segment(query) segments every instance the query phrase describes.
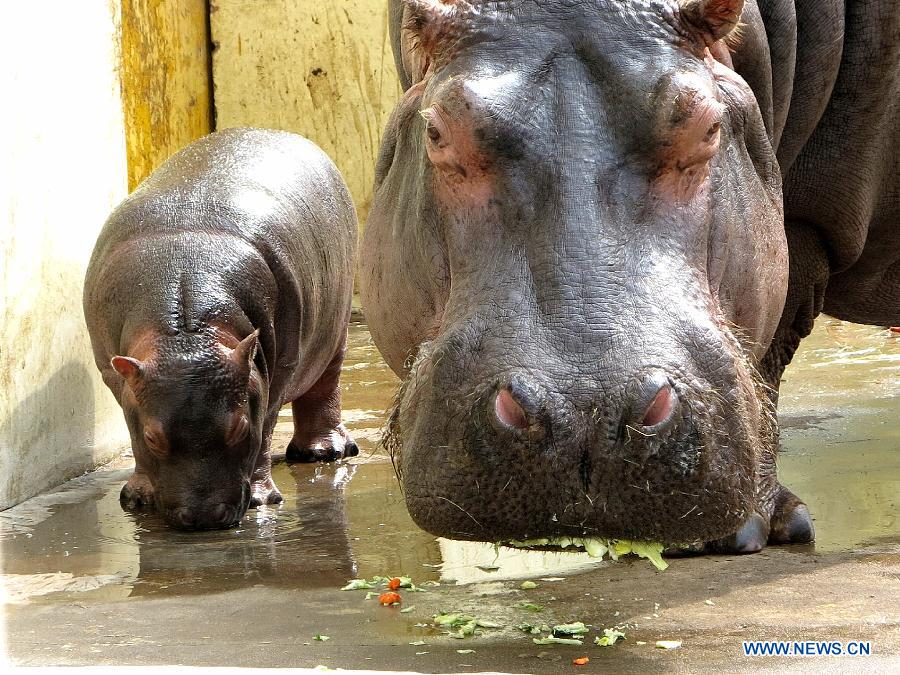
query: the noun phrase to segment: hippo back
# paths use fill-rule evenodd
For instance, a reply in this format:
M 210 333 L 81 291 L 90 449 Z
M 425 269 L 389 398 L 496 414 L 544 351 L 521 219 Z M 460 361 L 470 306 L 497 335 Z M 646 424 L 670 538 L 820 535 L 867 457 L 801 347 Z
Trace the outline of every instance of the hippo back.
M 173 156 L 138 187 L 113 213 L 100 234 L 85 280 L 85 314 L 95 342 L 95 356 L 101 369 L 141 326 L 167 321 L 160 330 L 189 330 L 198 323 L 219 322 L 235 326 L 245 333 L 260 328 L 260 342 L 270 376 L 270 405 L 276 405 L 308 387 L 340 347 L 350 310 L 357 229 L 355 212 L 345 184 L 331 160 L 309 140 L 287 132 L 253 129 L 231 129 L 208 135 Z M 318 373 L 296 368 L 302 357 L 304 364 L 319 364 Z

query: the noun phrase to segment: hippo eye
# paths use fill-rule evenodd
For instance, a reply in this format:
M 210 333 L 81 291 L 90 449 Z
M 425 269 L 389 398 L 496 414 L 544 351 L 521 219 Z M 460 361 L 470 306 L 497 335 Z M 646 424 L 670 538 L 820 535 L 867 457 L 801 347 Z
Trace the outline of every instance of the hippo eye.
M 441 138 L 441 134 L 434 124 L 430 121 L 426 123 L 425 131 L 428 137 L 434 144 L 438 144 Z
M 164 453 L 163 447 L 161 441 L 155 432 L 149 429 L 144 429 L 143 436 L 144 440 L 149 450 L 156 454 L 160 454 Z
M 248 434 L 250 426 L 249 421 L 246 416 L 241 414 L 237 416 L 226 438 L 226 442 L 228 446 L 232 446 L 244 440 Z
M 710 142 L 714 140 L 715 136 L 719 133 L 721 126 L 721 122 L 716 122 L 711 125 L 707 131 L 705 139 L 706 142 Z

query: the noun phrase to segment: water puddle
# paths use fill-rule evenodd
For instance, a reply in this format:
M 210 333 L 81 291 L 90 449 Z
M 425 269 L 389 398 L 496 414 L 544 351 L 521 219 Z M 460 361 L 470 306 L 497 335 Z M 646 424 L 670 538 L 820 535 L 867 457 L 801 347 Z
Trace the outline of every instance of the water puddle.
M 610 564 L 579 554 L 525 552 L 479 544 L 439 540 L 417 528 L 408 517 L 390 460 L 375 451 L 384 414 L 398 383 L 381 359 L 363 324 L 351 326 L 349 352 L 343 377 L 346 422 L 360 444 L 361 455 L 351 462 L 328 465 L 274 465 L 274 477 L 285 498 L 284 504 L 251 511 L 237 530 L 185 533 L 169 530 L 155 514 L 128 514 L 119 507 L 118 492 L 130 473 L 128 458 L 0 514 L 4 600 L 13 607 L 88 606 L 137 598 L 172 600 L 246 590 L 266 594 L 304 591 L 323 616 L 362 616 L 363 597 L 337 591 L 349 579 L 401 573 L 413 576 L 417 584 L 433 581 L 463 593 L 475 607 L 500 607 L 491 597 L 502 596 L 506 613 L 522 577 L 538 580 L 547 603 L 563 597 L 564 578 L 569 580 L 568 613 L 560 611 L 560 620 L 575 620 L 580 602 L 603 608 L 605 622 L 624 620 L 628 601 L 636 619 L 658 617 L 648 596 L 618 597 L 614 606 L 596 590 L 601 579 L 606 589 L 644 587 L 650 580 L 663 579 L 678 590 L 696 586 L 688 602 L 700 603 L 714 591 L 710 581 L 727 559 L 678 560 L 660 576 L 645 562 Z M 795 557 L 900 544 L 897 502 L 900 483 L 900 335 L 824 319 L 786 375 L 782 397 L 783 441 L 782 480 L 809 503 L 819 531 L 816 546 L 793 549 Z M 414 615 L 389 623 L 383 617 L 360 619 L 363 633 L 413 642 L 429 633 Z M 283 448 L 291 436 L 289 414 L 276 430 L 275 447 Z M 763 562 L 763 554 L 740 560 Z

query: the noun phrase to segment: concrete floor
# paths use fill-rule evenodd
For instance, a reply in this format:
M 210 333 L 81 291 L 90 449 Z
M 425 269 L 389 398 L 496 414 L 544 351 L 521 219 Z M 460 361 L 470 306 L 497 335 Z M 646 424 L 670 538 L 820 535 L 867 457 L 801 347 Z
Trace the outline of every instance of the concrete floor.
M 155 517 L 122 513 L 116 496 L 128 474 L 129 458 L 0 514 L 5 589 L 6 655 L 17 665 L 160 665 L 331 668 L 433 672 L 778 671 L 900 671 L 900 397 L 900 340 L 884 331 L 825 321 L 819 327 L 786 377 L 781 414 L 784 430 L 783 481 L 809 502 L 819 532 L 816 545 L 771 548 L 757 555 L 673 559 L 667 571 L 658 573 L 647 561 L 598 562 L 582 554 L 526 552 L 435 539 L 414 526 L 405 511 L 389 462 L 372 451 L 382 413 L 396 384 L 359 325 L 354 328 L 345 378 L 347 420 L 367 452 L 351 464 L 312 467 L 276 465 L 275 479 L 287 498 L 283 505 L 250 514 L 238 531 L 186 534 L 166 530 Z M 867 657 L 744 657 L 742 640 L 869 640 L 873 654 Z M 417 583 L 440 582 L 420 593 L 402 592 L 407 613 L 365 599 L 365 591 L 338 591 L 349 577 L 411 575 Z M 584 646 L 539 645 L 515 626 L 523 622 L 554 624 L 581 620 L 593 628 Z M 452 639 L 431 623 L 435 613 L 466 612 L 503 626 L 463 639 Z M 621 626 L 628 639 L 606 648 L 592 644 L 599 629 Z M 653 646 L 658 639 L 683 641 L 680 648 L 666 652 Z M 540 613 L 517 607 L 523 600 L 543 607 Z M 275 441 L 283 446 L 290 434 L 284 425 Z M 589 656 L 587 666 L 572 666 L 573 657 Z M 521 590 L 523 579 L 535 580 L 538 588 Z

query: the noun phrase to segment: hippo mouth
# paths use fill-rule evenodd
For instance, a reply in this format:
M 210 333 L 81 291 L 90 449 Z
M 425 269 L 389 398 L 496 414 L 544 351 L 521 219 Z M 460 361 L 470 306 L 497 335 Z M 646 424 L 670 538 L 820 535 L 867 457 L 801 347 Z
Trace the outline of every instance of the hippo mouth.
M 677 402 L 664 428 L 642 427 L 599 415 L 590 418 L 570 405 L 563 396 L 549 395 L 540 409 L 526 409 L 537 428 L 509 430 L 496 409 L 497 390 L 503 391 L 509 378 L 492 378 L 456 398 L 437 393 L 457 387 L 466 364 L 457 363 L 442 372 L 448 349 L 428 342 L 420 351 L 398 393 L 383 440 L 401 480 L 408 509 L 416 523 L 433 534 L 453 539 L 493 542 L 523 542 L 529 546 L 564 550 L 599 542 L 609 551 L 624 550 L 632 544 L 661 551 L 664 545 L 693 545 L 727 536 L 737 530 L 753 511 L 759 451 L 770 443 L 759 432 L 773 427 L 758 422 L 771 416 L 766 397 L 753 369 L 742 367 L 743 359 L 730 361 L 732 378 L 717 386 L 681 370 L 672 370 L 671 389 Z M 541 416 L 546 409 L 557 416 L 548 422 Z M 457 345 L 448 348 L 459 354 Z

